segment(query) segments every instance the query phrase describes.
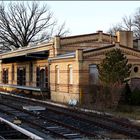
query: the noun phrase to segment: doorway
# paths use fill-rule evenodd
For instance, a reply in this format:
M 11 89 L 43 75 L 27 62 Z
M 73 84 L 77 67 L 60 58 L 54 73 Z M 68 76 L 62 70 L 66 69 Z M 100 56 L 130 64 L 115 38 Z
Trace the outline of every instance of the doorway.
M 23 68 L 18 68 L 17 71 L 17 85 L 26 85 L 26 69 L 22 67 Z
M 37 68 L 37 72 L 36 70 L 37 75 L 36 79 L 37 77 L 36 82 L 37 87 L 46 88 L 48 87 L 48 72 L 47 67 L 42 67 L 44 68 L 38 67 Z

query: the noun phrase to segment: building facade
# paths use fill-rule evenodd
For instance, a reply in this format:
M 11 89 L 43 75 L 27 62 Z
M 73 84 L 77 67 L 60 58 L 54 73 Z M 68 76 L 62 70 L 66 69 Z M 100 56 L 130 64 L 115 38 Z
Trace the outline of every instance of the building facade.
M 0 54 L 1 63 L 0 64 L 0 88 L 3 89 L 9 90 L 10 92 L 16 90 L 23 90 L 30 93 L 38 94 L 42 91 L 44 95 L 50 93 L 50 99 L 57 102 L 68 103 L 72 99 L 76 99 L 79 103 L 83 99 L 86 101 L 90 101 L 90 99 L 88 87 L 99 83 L 97 64 L 101 64 L 100 63 L 104 57 L 105 59 L 105 53 L 115 48 L 119 48 L 127 57 L 129 62 L 132 66 L 130 78 L 130 83 L 135 86 L 138 86 L 140 75 L 140 50 L 135 47 L 139 44 L 137 40 L 133 40 L 133 32 L 129 31 L 121 31 L 116 33 L 116 36 L 112 36 L 101 31 L 96 32 L 98 33 L 81 35 L 77 36 L 61 37 L 56 36 L 55 38 L 48 43 L 41 44 L 37 46 L 22 48 L 24 49 L 19 49 L 6 53 Z

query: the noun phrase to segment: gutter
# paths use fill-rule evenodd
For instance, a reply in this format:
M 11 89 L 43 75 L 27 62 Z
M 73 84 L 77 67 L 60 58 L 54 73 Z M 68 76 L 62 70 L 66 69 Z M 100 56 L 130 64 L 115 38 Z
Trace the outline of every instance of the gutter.
M 74 58 L 76 56 L 74 55 L 70 56 L 65 56 L 52 58 L 48 58 L 48 61 L 55 60 L 63 59 L 70 58 Z

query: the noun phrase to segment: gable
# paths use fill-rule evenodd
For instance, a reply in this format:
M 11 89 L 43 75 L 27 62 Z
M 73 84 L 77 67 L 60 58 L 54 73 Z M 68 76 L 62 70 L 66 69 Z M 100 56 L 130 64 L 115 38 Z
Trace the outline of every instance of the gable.
M 122 52 L 127 58 L 129 61 L 129 62 L 133 62 L 140 63 L 140 51 L 134 50 L 131 49 L 123 46 L 117 45 L 118 46 L 114 45 L 110 45 L 110 46 L 103 47 L 99 49 L 95 49 L 87 51 L 84 51 L 83 54 L 83 59 L 86 60 L 94 60 L 98 61 L 100 60 L 101 62 L 101 59 L 105 58 L 105 54 L 110 51 L 116 48 L 119 48 Z
M 102 55 L 104 55 L 109 51 L 115 48 L 115 45 L 109 45 L 111 46 L 107 46 L 95 49 L 85 50 L 83 52 L 83 58 L 85 59 L 97 56 Z

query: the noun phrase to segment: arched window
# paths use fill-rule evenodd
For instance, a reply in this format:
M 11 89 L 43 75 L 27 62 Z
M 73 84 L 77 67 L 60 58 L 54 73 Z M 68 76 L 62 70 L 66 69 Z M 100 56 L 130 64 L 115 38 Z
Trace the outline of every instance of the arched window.
M 36 66 L 36 85 L 37 87 L 46 88 L 48 87 L 48 74 L 47 67 L 43 66 L 43 67 L 38 66 L 37 68 Z
M 69 65 L 68 68 L 68 82 L 69 84 L 73 84 L 73 72 L 72 65 Z
M 8 69 L 4 68 L 3 71 L 3 82 L 4 84 L 8 84 Z
M 60 73 L 59 66 L 56 66 L 56 84 L 59 84 L 60 80 Z
M 40 86 L 41 88 L 45 88 L 46 87 L 45 83 L 46 85 L 45 80 L 46 80 L 45 69 L 43 68 L 41 69 L 40 70 Z
M 17 70 L 17 85 L 26 85 L 26 68 L 24 67 L 18 67 Z

